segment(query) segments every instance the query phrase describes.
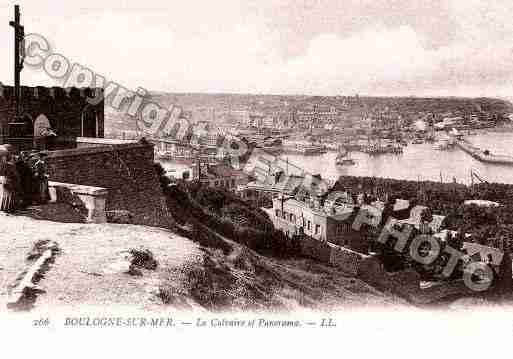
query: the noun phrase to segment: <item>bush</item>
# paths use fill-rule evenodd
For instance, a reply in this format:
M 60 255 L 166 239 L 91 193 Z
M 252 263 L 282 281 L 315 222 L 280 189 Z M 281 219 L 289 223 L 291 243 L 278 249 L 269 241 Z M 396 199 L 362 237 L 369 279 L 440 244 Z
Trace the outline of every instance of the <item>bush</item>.
M 158 264 L 157 260 L 154 257 L 153 253 L 149 249 L 143 248 L 136 249 L 131 249 L 127 252 L 132 256 L 131 265 L 142 268 L 150 270 L 154 270 L 157 268 Z

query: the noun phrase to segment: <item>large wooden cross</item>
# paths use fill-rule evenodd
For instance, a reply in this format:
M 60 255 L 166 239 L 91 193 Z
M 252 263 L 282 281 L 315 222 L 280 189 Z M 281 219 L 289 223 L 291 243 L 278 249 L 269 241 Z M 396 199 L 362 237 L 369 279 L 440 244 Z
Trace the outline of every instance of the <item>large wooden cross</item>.
M 14 28 L 14 41 L 15 45 L 14 60 L 14 76 L 15 98 L 15 122 L 20 121 L 20 74 L 23 67 L 24 49 L 24 27 L 20 23 L 20 14 L 19 5 L 14 5 L 14 21 L 10 21 L 9 25 Z

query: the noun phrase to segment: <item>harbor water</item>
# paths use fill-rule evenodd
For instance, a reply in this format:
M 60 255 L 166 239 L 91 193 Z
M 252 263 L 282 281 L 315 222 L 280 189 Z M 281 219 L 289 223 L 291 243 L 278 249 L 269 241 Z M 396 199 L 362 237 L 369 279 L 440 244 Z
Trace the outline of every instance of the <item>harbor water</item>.
M 340 175 L 365 176 L 413 180 L 425 180 L 451 182 L 470 184 L 470 174 L 472 170 L 482 178 L 490 182 L 506 183 L 513 184 L 513 165 L 501 165 L 481 162 L 457 147 L 446 150 L 435 149 L 433 143 L 413 144 L 409 143 L 404 149 L 402 154 L 384 154 L 372 156 L 361 152 L 350 152 L 349 157 L 355 159 L 355 165 L 336 166 L 336 160 L 337 153 L 332 152 L 316 155 L 282 154 L 280 158 L 288 160 L 291 165 L 295 165 L 312 174 L 320 174 L 325 178 L 337 180 Z M 503 132 L 497 131 L 479 131 L 475 134 L 464 137 L 469 141 L 484 150 L 488 149 L 492 154 L 508 155 L 513 156 L 513 132 L 510 128 Z M 183 171 L 190 171 L 190 165 L 165 160 L 161 162 L 164 168 L 177 178 L 181 178 Z
M 302 167 L 306 171 L 312 174 L 320 174 L 324 177 L 335 180 L 341 175 L 362 176 L 369 176 L 387 178 L 414 180 L 426 180 L 451 182 L 455 180 L 459 183 L 470 184 L 470 174 L 471 170 L 487 181 L 513 184 L 513 165 L 500 165 L 481 162 L 473 158 L 468 154 L 457 147 L 446 150 L 436 150 L 433 143 L 424 143 L 422 144 L 407 144 L 402 154 L 385 154 L 373 156 L 360 152 L 352 152 L 348 155 L 356 161 L 355 165 L 339 166 L 335 164 L 336 153 L 330 152 L 316 156 L 286 155 L 290 162 Z M 474 135 L 466 136 L 467 140 L 484 150 L 488 149 L 491 153 L 496 154 L 513 156 L 513 132 L 487 132 L 481 131 Z

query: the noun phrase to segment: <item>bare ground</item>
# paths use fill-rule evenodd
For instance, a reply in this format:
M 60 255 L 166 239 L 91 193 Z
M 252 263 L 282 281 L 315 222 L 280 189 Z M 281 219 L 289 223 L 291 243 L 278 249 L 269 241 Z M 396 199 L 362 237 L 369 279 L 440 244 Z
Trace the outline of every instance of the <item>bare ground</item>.
M 63 223 L 18 216 L 0 214 L 0 313 L 6 309 L 7 288 L 27 266 L 26 256 L 36 241 L 48 239 L 56 241 L 61 250 L 39 284 L 46 292 L 39 295 L 35 304 L 37 309 L 90 306 L 113 308 L 120 306 L 146 310 L 160 310 L 167 306 L 181 309 L 232 310 L 266 310 L 285 311 L 306 308 L 327 310 L 369 306 L 387 307 L 408 306 L 404 301 L 388 293 L 383 293 L 355 278 L 344 276 L 334 268 L 307 259 L 279 260 L 261 256 L 246 247 L 224 239 L 233 249 L 227 254 L 215 249 L 202 247 L 190 240 L 165 229 L 132 225 Z M 131 275 L 113 270 L 111 266 L 120 260 L 120 252 L 141 246 L 147 248 L 153 252 L 159 264 L 156 270 L 141 269 L 140 275 Z

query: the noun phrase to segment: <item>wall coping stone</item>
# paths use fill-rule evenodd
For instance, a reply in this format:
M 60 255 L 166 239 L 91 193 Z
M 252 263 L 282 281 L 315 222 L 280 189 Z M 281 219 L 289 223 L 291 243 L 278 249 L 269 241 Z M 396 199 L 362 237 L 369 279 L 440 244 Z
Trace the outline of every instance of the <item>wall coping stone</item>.
M 128 140 L 109 138 L 84 137 L 77 137 L 76 140 L 77 143 L 84 143 L 99 144 L 112 145 L 127 144 L 131 144 L 138 143 L 138 140 Z
M 150 143 L 142 143 L 138 142 L 136 143 L 130 143 L 120 144 L 108 145 L 93 147 L 76 148 L 70 149 L 50 151 L 47 152 L 49 158 L 54 158 L 74 156 L 80 156 L 86 154 L 102 153 L 107 152 L 111 152 L 119 150 L 124 150 L 138 148 L 152 148 L 153 150 L 154 145 Z
M 95 196 L 106 196 L 108 192 L 108 189 L 101 187 L 90 186 L 77 184 L 66 183 L 53 181 L 48 181 L 49 187 L 64 187 L 69 189 L 73 192 L 77 194 L 81 194 Z

